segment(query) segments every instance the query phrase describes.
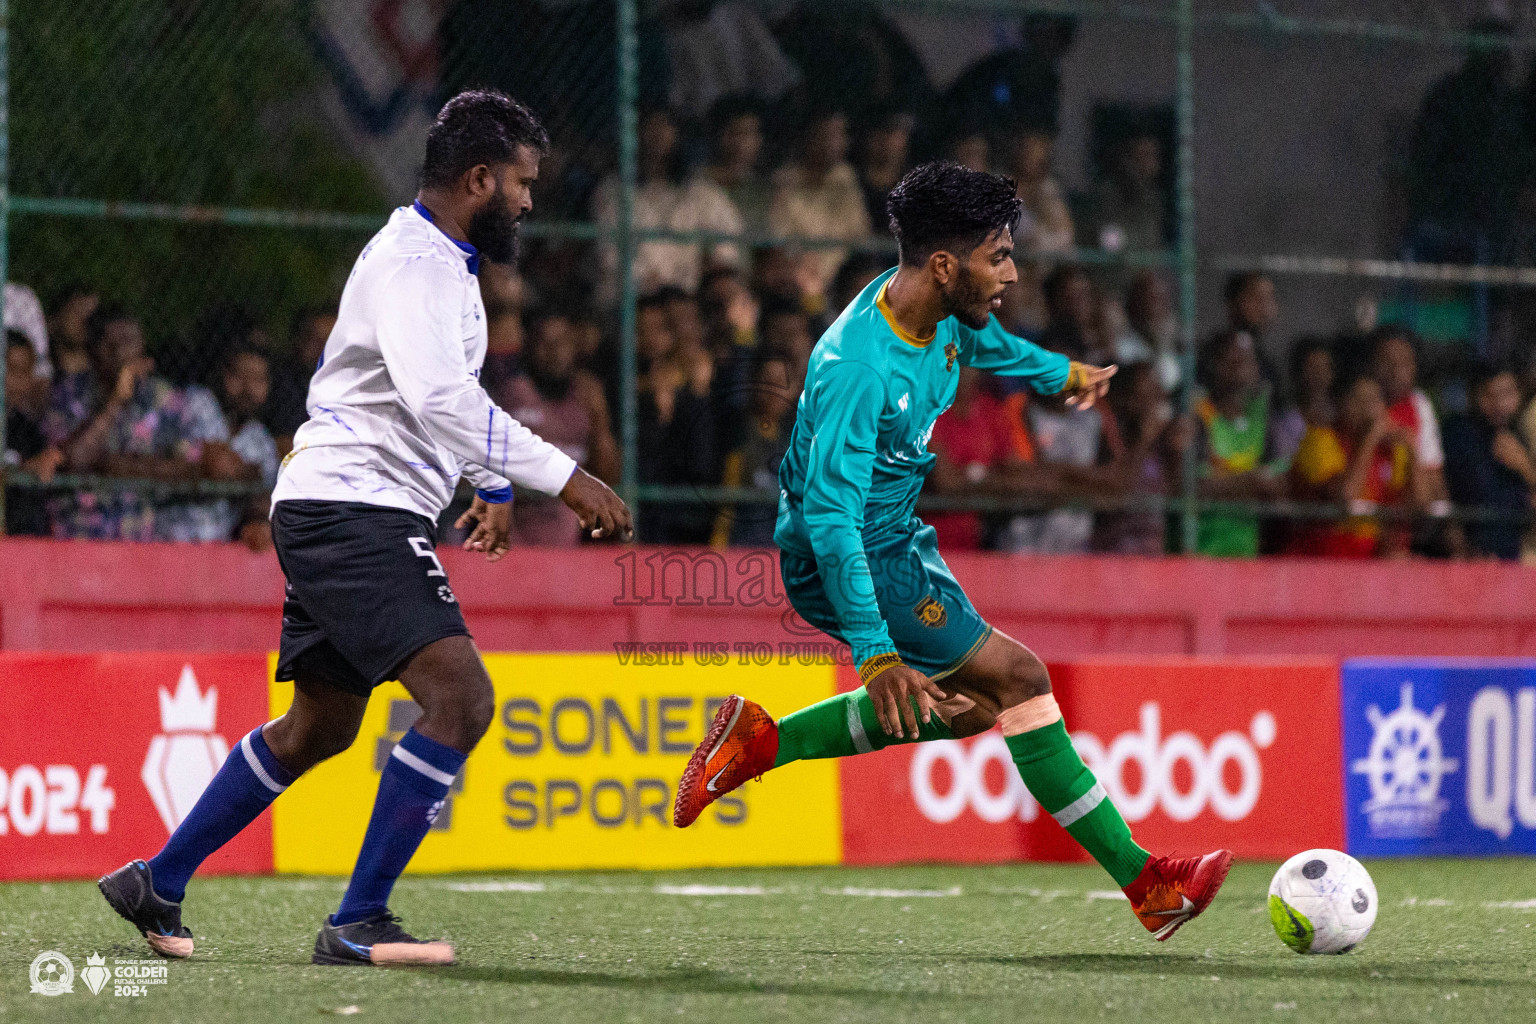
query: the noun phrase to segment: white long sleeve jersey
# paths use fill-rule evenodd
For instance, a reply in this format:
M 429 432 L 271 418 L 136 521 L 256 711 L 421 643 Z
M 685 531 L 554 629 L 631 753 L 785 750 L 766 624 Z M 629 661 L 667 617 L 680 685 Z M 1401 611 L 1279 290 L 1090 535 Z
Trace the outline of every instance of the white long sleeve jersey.
M 307 394 L 308 421 L 300 427 L 272 494 L 272 501 L 311 499 L 357 502 L 401 508 L 435 519 L 450 501 L 461 474 L 491 500 L 508 500 L 513 484 L 553 495 L 561 490 L 577 465 L 571 458 L 537 436 L 493 403 L 478 380 L 487 349 L 487 326 L 475 270 L 480 258 L 473 247 L 446 236 L 423 206 L 397 208 L 385 227 L 364 247 L 343 290 L 338 316 Z

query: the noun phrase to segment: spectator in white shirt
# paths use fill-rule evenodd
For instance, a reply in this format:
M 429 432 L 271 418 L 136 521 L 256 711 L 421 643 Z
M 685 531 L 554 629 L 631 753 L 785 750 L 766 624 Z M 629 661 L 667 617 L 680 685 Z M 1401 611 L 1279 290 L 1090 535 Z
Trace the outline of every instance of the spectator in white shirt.
M 685 180 L 678 149 L 679 130 L 670 112 L 655 108 L 640 116 L 638 182 L 634 206 L 635 228 L 739 234 L 745 229 L 740 212 L 721 188 L 704 176 Z M 638 293 L 648 293 L 670 285 L 691 293 L 697 290 L 703 271 L 713 264 L 739 268 L 742 259 L 736 246 L 724 243 L 659 240 L 640 241 L 635 252 L 634 271 Z M 620 187 L 617 175 L 611 175 L 598 186 L 593 198 L 593 216 L 600 226 L 611 228 L 618 224 Z M 602 278 L 599 297 L 607 306 L 617 302 L 619 285 L 619 253 L 616 243 L 606 240 L 600 247 Z
M 839 110 L 826 110 L 812 117 L 802 135 L 798 160 L 780 167 L 774 176 L 774 193 L 769 216 L 771 232 L 775 235 L 857 240 L 870 236 L 871 226 L 858 176 L 847 159 L 849 147 L 847 116 Z M 825 305 L 831 283 L 849 253 L 845 248 L 815 248 L 795 254 L 796 277 L 809 312 L 818 313 Z

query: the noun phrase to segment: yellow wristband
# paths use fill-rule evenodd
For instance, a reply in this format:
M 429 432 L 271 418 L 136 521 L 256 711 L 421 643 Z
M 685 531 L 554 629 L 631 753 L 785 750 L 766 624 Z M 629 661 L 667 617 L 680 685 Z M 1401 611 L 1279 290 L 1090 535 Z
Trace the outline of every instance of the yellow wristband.
M 1079 391 L 1087 385 L 1089 380 L 1089 369 L 1086 365 L 1076 361 L 1069 361 L 1069 374 L 1061 392 L 1065 394 Z
M 903 664 L 898 654 L 893 651 L 869 657 L 859 666 L 858 673 L 862 683 L 867 683 L 875 676 L 889 667 Z

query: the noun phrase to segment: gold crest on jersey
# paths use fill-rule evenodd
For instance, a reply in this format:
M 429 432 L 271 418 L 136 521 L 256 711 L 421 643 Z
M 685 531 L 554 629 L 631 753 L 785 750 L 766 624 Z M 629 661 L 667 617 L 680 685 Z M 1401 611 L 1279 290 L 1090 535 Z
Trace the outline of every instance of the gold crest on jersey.
M 931 628 L 941 628 L 947 623 L 947 612 L 943 604 L 931 596 L 926 596 L 914 607 L 914 613 L 922 624 Z

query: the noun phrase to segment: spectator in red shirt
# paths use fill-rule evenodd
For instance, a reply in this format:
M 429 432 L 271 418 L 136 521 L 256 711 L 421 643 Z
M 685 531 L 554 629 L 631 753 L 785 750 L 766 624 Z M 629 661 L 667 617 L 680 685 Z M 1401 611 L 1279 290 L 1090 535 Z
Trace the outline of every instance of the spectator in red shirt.
M 1412 454 L 1412 435 L 1390 416 L 1379 383 L 1370 374 L 1359 374 L 1340 393 L 1337 418 L 1333 426 L 1311 426 L 1305 434 L 1291 467 L 1295 494 L 1302 499 L 1343 503 L 1351 517 L 1341 522 L 1310 522 L 1297 527 L 1289 553 L 1315 556 L 1364 558 L 1376 555 L 1402 555 L 1408 552 L 1409 531 L 1401 525 L 1383 524 L 1372 514 L 1381 507 L 1408 506 L 1415 502 L 1417 465 Z
M 1389 324 L 1372 333 L 1369 344 L 1371 372 L 1380 385 L 1391 421 L 1403 428 L 1414 460 L 1419 487 L 1431 515 L 1443 516 L 1449 512 L 1450 506 L 1444 470 L 1445 459 L 1439 422 L 1430 400 L 1417 383 L 1418 339 L 1410 329 Z M 1451 523 L 1444 532 L 1444 539 L 1430 548 L 1448 548 L 1451 554 L 1464 555 L 1466 547 L 1464 536 L 1459 526 Z
M 1034 452 L 1017 414 L 983 388 L 980 371 L 970 367 L 961 367 L 954 405 L 936 421 L 928 447 L 937 458 L 928 482 L 939 495 L 989 494 L 1011 496 L 1054 492 L 1051 477 L 1034 465 Z M 923 517 L 937 531 L 940 544 L 951 549 L 977 550 L 983 546 L 982 515 L 974 512 L 938 512 Z

